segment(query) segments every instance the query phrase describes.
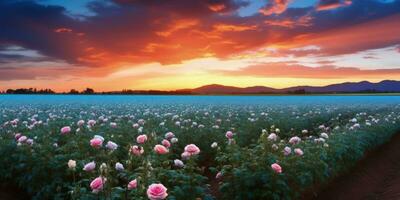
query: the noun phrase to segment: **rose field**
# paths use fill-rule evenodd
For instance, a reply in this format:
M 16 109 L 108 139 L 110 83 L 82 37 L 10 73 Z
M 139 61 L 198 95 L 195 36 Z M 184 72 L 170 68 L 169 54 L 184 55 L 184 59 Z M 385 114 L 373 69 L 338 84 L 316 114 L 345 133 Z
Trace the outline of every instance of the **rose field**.
M 392 136 L 400 131 L 400 97 L 391 96 L 249 96 L 91 96 L 1 95 L 0 100 L 0 182 L 20 188 L 33 199 L 149 199 L 153 200 L 170 199 L 303 199 L 305 194 L 317 192 L 334 178 L 347 171 L 363 158 L 365 152 L 372 150 L 390 140 Z

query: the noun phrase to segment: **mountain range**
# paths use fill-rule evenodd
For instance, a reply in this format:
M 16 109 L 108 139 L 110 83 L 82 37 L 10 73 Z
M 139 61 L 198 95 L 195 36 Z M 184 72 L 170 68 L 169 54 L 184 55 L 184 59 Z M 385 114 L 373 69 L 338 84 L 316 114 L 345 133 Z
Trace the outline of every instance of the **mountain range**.
M 193 89 L 189 89 L 177 90 L 177 92 L 183 92 L 195 94 L 253 94 L 294 93 L 300 93 L 298 94 L 307 93 L 350 93 L 371 92 L 369 93 L 378 92 L 400 92 L 400 81 L 390 80 L 385 80 L 377 83 L 373 83 L 368 81 L 356 82 L 348 82 L 323 86 L 298 86 L 279 89 L 268 87 L 263 86 L 241 87 L 228 86 L 215 84 L 207 85 Z
M 323 94 L 338 93 L 400 93 L 400 81 L 390 80 L 386 80 L 376 83 L 372 83 L 367 81 L 355 82 L 348 82 L 323 86 L 298 86 L 279 89 L 264 86 L 240 87 L 228 86 L 215 84 L 207 85 L 192 89 L 184 89 L 168 91 L 158 90 L 128 90 L 104 92 L 95 92 L 92 88 L 87 88 L 83 91 L 80 92 L 74 89 L 69 92 L 57 93 L 50 89 L 23 88 L 15 89 L 8 89 L 5 91 L 0 91 L 0 94 L 71 94 L 75 95 L 84 94 L 123 94 L 130 95 L 128 94 L 149 95 L 199 95 L 220 94 L 224 95 L 235 94 L 310 94 L 319 93 Z

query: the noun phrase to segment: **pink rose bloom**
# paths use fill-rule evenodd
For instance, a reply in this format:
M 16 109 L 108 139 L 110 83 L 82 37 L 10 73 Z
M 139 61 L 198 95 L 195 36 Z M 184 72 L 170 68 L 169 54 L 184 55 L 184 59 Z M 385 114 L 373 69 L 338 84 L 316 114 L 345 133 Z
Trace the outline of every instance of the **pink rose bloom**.
M 161 143 L 163 143 L 161 144 L 167 148 L 168 148 L 172 145 L 171 144 L 168 140 L 164 139 Z
M 86 123 L 88 123 L 88 125 L 92 127 L 93 126 L 97 123 L 96 122 L 95 120 L 90 120 Z
M 186 152 L 183 152 L 181 155 L 182 159 L 186 160 L 186 159 L 190 158 L 191 154 L 190 156 L 190 153 Z
M 25 142 L 28 138 L 26 136 L 22 136 L 18 138 L 20 139 L 16 140 L 20 143 L 21 143 Z
M 301 142 L 301 139 L 299 137 L 295 136 L 291 138 L 290 137 L 289 143 L 293 145 L 297 144 Z
M 124 166 L 120 163 L 118 161 L 115 165 L 115 169 L 118 171 L 123 171 L 124 170 Z
M 105 181 L 102 177 L 98 177 L 96 178 L 90 183 L 90 187 L 91 187 L 93 193 L 97 193 L 103 189 L 103 184 L 104 186 Z
M 137 188 L 137 180 L 135 179 L 129 182 L 127 188 L 128 186 L 128 190 L 132 190 Z
M 20 133 L 16 133 L 14 137 L 15 137 L 15 140 L 17 140 L 23 135 Z
M 71 132 L 71 128 L 68 126 L 64 126 L 66 127 L 61 128 L 60 132 L 61 130 L 61 134 L 67 134 Z
M 179 159 L 175 159 L 174 161 L 174 165 L 177 167 L 184 167 L 184 163 L 180 160 Z
M 85 122 L 84 120 L 79 120 L 77 123 L 78 126 L 83 126 Z
M 161 145 L 155 145 L 154 150 L 156 153 L 161 155 L 166 154 L 169 152 L 167 148 L 165 146 Z
M 284 155 L 287 156 L 291 154 L 291 148 L 289 147 L 285 147 L 283 151 Z
M 184 151 L 190 154 L 191 155 L 196 155 L 200 153 L 200 149 L 195 145 L 194 144 L 191 144 L 187 145 L 184 149 Z
M 147 195 L 150 200 L 161 200 L 165 199 L 168 195 L 167 193 L 167 189 L 164 185 L 160 184 L 152 184 L 148 187 L 147 191 Z
M 139 135 L 136 140 L 137 140 L 137 143 L 142 144 L 146 142 L 147 140 L 147 136 L 143 134 L 144 135 Z
M 275 133 L 271 133 L 268 137 L 267 139 L 270 141 L 276 141 L 277 139 L 277 135 Z
M 225 135 L 227 137 L 225 138 L 232 139 L 234 134 L 232 133 L 234 132 L 228 131 L 227 131 Z
M 91 161 L 93 162 L 88 163 L 84 166 L 83 170 L 89 172 L 94 170 L 96 166 L 96 165 L 94 161 Z
M 111 141 L 108 141 L 106 145 L 106 149 L 107 148 L 110 150 L 116 150 L 118 147 L 119 146 L 115 143 Z
M 19 121 L 18 119 L 15 119 L 10 122 L 12 125 L 17 125 Z
M 299 148 L 295 148 L 297 149 L 294 149 L 295 154 L 299 156 L 302 156 L 304 154 L 303 151 Z
M 175 135 L 171 132 L 169 132 L 165 134 L 165 138 L 169 140 L 173 138 Z
M 139 156 L 144 153 L 144 149 L 142 147 L 135 145 L 133 146 L 131 146 L 130 151 L 130 153 L 134 155 Z
M 33 139 L 27 139 L 26 142 L 28 145 L 33 145 L 33 141 L 34 143 Z
M 222 178 L 222 174 L 223 173 L 219 172 L 217 173 L 215 178 L 218 179 Z
M 90 140 L 90 145 L 95 148 L 100 148 L 102 146 L 103 140 L 102 140 L 99 138 L 94 138 Z
M 144 125 L 145 124 L 145 120 L 143 119 L 139 119 L 137 123 L 141 125 Z
M 279 174 L 280 173 L 282 173 L 282 169 L 280 165 L 276 163 L 275 163 L 271 165 L 271 167 L 275 172 Z

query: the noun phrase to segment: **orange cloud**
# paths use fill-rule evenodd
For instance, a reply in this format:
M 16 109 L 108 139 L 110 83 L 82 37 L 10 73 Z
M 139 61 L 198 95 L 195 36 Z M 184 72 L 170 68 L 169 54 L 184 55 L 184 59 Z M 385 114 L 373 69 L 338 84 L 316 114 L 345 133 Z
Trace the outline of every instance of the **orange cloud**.
M 286 11 L 287 7 L 290 2 L 290 0 L 270 0 L 267 5 L 263 8 L 260 9 L 259 12 L 266 16 L 274 14 L 280 14 Z
M 320 47 L 319 51 L 309 51 L 313 54 L 322 55 L 326 56 L 331 55 L 348 54 L 370 49 L 384 48 L 391 45 L 400 43 L 400 28 L 399 24 L 400 18 L 400 14 L 395 15 L 355 25 L 334 30 L 330 30 L 318 33 L 299 34 L 292 39 L 290 39 L 284 42 L 278 42 L 277 46 L 281 45 L 282 52 L 286 52 L 292 48 L 309 46 L 312 45 Z M 297 52 L 301 54 L 305 52 Z M 292 50 L 291 53 L 295 53 Z
M 224 70 L 218 71 L 224 75 L 233 76 L 246 76 L 263 77 L 286 78 L 300 78 L 323 79 L 330 79 L 353 78 L 383 78 L 392 77 L 400 78 L 400 68 L 394 69 L 361 69 L 353 67 L 340 67 L 332 66 L 310 67 L 297 64 L 281 62 L 277 62 L 273 63 L 268 63 L 253 65 L 237 70 Z
M 182 46 L 178 44 L 174 45 L 167 45 L 155 43 L 150 43 L 141 51 L 148 53 L 152 53 L 156 51 L 156 50 L 163 49 L 177 49 L 181 47 Z
M 242 25 L 224 24 L 217 24 L 213 26 L 214 30 L 218 32 L 225 32 L 227 31 L 238 32 L 252 30 L 254 30 L 258 27 L 255 25 L 249 25 L 251 26 L 246 25 Z
M 316 10 L 319 11 L 330 10 L 345 6 L 348 6 L 352 4 L 352 0 L 342 0 L 344 1 L 338 0 L 321 0 L 317 6 Z
M 222 10 L 226 8 L 227 7 L 223 4 L 216 4 L 212 5 L 209 5 L 208 8 L 213 11 L 216 12 L 222 11 Z
M 68 33 L 72 32 L 72 29 L 66 28 L 58 28 L 54 30 L 54 32 L 59 33 Z
M 295 27 L 311 27 L 312 16 L 304 16 L 298 19 L 296 23 L 289 21 L 265 21 L 266 24 L 290 28 L 295 31 L 273 30 L 267 26 L 241 23 L 233 24 L 227 23 L 205 24 L 200 20 L 176 20 L 174 25 L 166 26 L 163 31 L 157 31 L 160 35 L 145 32 L 134 37 L 128 37 L 121 31 L 115 31 L 113 36 L 104 41 L 100 40 L 91 41 L 83 37 L 80 46 L 73 47 L 80 53 L 77 61 L 92 66 L 114 66 L 125 63 L 138 64 L 142 63 L 157 62 L 164 64 L 179 63 L 185 60 L 213 56 L 223 59 L 246 54 L 258 55 L 256 50 L 268 47 L 277 47 L 277 56 L 297 55 L 295 56 L 319 55 L 323 56 L 345 54 L 370 49 L 381 48 L 400 43 L 400 27 L 396 25 L 400 19 L 400 14 L 389 17 L 341 28 L 313 33 L 304 33 L 296 31 Z M 321 49 L 308 49 L 296 51 L 290 49 L 313 45 Z
M 336 4 L 321 5 L 317 7 L 317 9 L 318 11 L 329 10 L 335 9 L 342 6 L 341 5 L 340 3 L 334 3 Z
M 183 20 L 178 20 L 170 24 L 172 24 L 171 26 L 167 28 L 167 30 L 156 32 L 156 34 L 160 36 L 167 37 L 171 35 L 173 33 L 177 31 L 185 29 L 190 28 L 197 25 L 199 22 L 198 20 L 192 19 L 181 19 Z
M 275 26 L 279 26 L 289 28 L 293 28 L 296 26 L 303 26 L 308 27 L 306 26 L 311 26 L 311 20 L 313 19 L 311 16 L 305 15 L 296 20 L 288 19 L 275 19 L 265 20 L 264 23 L 268 25 Z

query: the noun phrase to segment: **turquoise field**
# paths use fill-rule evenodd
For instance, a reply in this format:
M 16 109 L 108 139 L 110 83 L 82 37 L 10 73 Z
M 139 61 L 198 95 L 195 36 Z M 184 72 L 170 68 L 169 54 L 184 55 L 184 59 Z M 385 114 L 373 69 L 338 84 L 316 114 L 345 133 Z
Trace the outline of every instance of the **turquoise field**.
M 400 96 L 342 96 L 338 95 L 320 96 L 158 96 L 148 95 L 138 96 L 108 95 L 0 95 L 0 154 L 5 156 L 0 157 L 0 181 L 24 189 L 33 199 L 247 199 L 300 199 L 305 192 L 312 191 L 353 166 L 366 152 L 384 143 L 400 130 Z

